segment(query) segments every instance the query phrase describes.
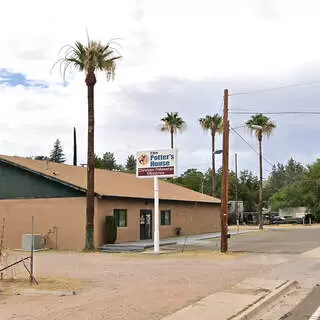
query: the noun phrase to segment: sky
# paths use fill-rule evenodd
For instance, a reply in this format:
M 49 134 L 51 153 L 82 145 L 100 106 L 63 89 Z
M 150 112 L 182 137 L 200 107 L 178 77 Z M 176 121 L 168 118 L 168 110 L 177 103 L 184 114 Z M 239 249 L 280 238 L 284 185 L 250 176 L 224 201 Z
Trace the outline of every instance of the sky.
M 134 154 L 139 150 L 165 149 L 170 147 L 170 135 L 160 131 L 160 119 L 168 112 L 178 112 L 187 123 L 187 130 L 175 136 L 180 174 L 190 167 L 205 171 L 210 165 L 211 154 L 210 135 L 203 132 L 197 120 L 208 114 L 222 113 L 223 89 L 229 89 L 230 125 L 234 128 L 241 127 L 251 115 L 232 112 L 318 111 L 320 97 L 320 43 L 318 39 L 320 4 L 319 0 L 169 0 L 120 0 L 116 1 L 92 0 L 88 3 L 80 0 L 59 1 L 17 0 L 4 3 L 5 14 L 0 19 L 0 36 L 3 44 L 0 53 L 0 154 L 24 156 L 48 155 L 56 138 L 61 140 L 68 163 L 72 164 L 73 140 L 73 126 L 77 128 L 78 144 L 78 163 L 86 163 L 87 115 L 86 87 L 83 73 L 70 73 L 64 83 L 58 68 L 50 69 L 61 55 L 59 51 L 65 44 L 72 44 L 77 40 L 86 42 L 88 29 L 90 38 L 105 42 L 115 38 L 123 57 L 117 66 L 115 81 L 107 82 L 103 74 L 98 74 L 95 90 L 95 150 L 98 155 L 112 151 L 119 163 L 124 163 L 129 154 Z M 272 137 L 263 141 L 264 165 L 264 178 L 270 173 L 272 163 L 285 162 L 291 157 L 305 164 L 315 161 L 319 154 L 318 142 L 320 115 L 299 115 L 278 114 L 269 116 L 277 126 Z M 258 172 L 258 155 L 231 130 L 230 137 L 230 169 L 234 167 L 233 156 L 238 153 L 239 168 Z M 243 127 L 236 130 L 254 149 L 258 149 L 257 141 Z M 282 86 L 319 81 L 312 84 L 262 92 L 254 91 Z M 217 136 L 217 149 L 221 148 L 222 138 Z M 221 165 L 221 157 L 217 155 L 217 166 Z

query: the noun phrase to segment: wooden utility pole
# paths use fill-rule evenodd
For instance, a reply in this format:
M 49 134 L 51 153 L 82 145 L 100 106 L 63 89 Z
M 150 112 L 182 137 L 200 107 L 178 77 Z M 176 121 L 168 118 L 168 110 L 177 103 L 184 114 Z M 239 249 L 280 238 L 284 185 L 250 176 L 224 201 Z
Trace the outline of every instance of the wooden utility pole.
M 263 228 L 263 199 L 262 195 L 263 189 L 263 179 L 262 160 L 262 129 L 259 129 L 258 133 L 259 149 L 259 168 L 260 173 L 259 190 L 259 229 L 262 230 Z
M 227 252 L 228 248 L 228 188 L 229 182 L 228 184 L 229 176 L 229 131 L 228 108 L 228 89 L 224 89 L 224 105 L 223 128 L 223 165 L 222 186 L 221 209 L 220 215 L 221 225 L 221 237 L 220 252 Z
M 239 232 L 239 220 L 238 203 L 238 174 L 237 161 L 238 163 L 237 157 L 237 153 L 235 153 L 235 210 L 236 220 L 237 228 L 237 232 Z

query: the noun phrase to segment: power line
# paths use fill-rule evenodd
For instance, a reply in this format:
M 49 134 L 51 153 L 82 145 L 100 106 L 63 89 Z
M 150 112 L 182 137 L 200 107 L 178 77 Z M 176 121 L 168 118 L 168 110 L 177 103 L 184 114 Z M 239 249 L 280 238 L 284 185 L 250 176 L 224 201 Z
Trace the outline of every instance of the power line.
M 231 126 L 231 130 L 235 133 L 250 147 L 255 153 L 259 155 L 259 152 L 250 144 L 233 128 Z M 268 160 L 264 157 L 262 157 L 264 161 L 270 165 L 272 168 L 273 166 L 273 164 Z
M 320 115 L 320 112 L 312 111 L 288 111 L 270 112 L 264 112 L 258 111 L 260 112 L 254 111 L 245 111 L 247 112 L 241 111 L 232 111 L 232 110 L 228 112 L 232 114 L 240 114 L 247 115 L 258 114 L 273 115 L 278 115 L 297 114 L 301 114 L 316 115 Z
M 283 89 L 296 87 L 303 86 L 311 85 L 320 83 L 320 80 L 316 80 L 316 81 L 307 82 L 303 83 L 292 84 L 280 86 L 270 88 L 262 89 L 258 89 L 245 91 L 232 94 L 229 94 L 229 96 L 234 96 L 245 95 L 255 93 L 259 93 L 266 92 Z

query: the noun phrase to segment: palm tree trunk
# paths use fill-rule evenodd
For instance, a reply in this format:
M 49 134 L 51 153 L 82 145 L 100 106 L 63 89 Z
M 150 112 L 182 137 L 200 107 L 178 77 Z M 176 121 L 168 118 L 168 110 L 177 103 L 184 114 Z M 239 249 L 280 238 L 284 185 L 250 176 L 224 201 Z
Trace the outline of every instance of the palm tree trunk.
M 86 213 L 86 249 L 90 250 L 94 250 L 94 86 L 96 82 L 95 75 L 93 71 L 89 71 L 86 77 L 86 81 L 88 92 L 88 139 L 87 162 L 87 190 Z
M 262 230 L 263 228 L 263 217 L 262 212 L 263 208 L 262 191 L 263 184 L 262 169 L 262 134 L 260 130 L 258 134 L 259 146 L 259 164 L 260 174 L 259 193 L 259 229 Z
M 214 130 L 211 131 L 212 137 L 212 196 L 215 196 L 216 188 L 216 178 L 215 161 L 215 134 Z
M 173 140 L 174 132 L 173 128 L 170 129 L 171 141 L 171 149 L 173 149 Z

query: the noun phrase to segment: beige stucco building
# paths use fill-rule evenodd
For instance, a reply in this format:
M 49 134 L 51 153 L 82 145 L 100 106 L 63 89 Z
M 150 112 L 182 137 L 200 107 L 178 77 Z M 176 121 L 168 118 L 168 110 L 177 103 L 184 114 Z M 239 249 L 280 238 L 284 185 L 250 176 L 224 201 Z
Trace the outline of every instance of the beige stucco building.
M 85 241 L 86 175 L 86 168 L 16 157 L 0 156 L 0 226 L 5 218 L 5 234 L 4 238 L 5 246 L 9 248 L 21 248 L 23 234 L 31 233 L 31 220 L 33 215 L 35 220 L 35 233 L 42 235 L 45 246 L 49 248 L 70 249 L 83 249 Z M 143 239 L 151 239 L 153 235 L 153 179 L 138 179 L 132 174 L 95 169 L 95 247 L 105 243 L 105 217 L 109 215 L 115 215 L 118 227 L 117 238 L 118 243 Z M 196 234 L 219 231 L 220 221 L 219 217 L 220 207 L 220 200 L 164 181 L 159 181 L 160 207 L 160 238 L 175 236 L 177 228 L 181 228 L 182 234 Z

